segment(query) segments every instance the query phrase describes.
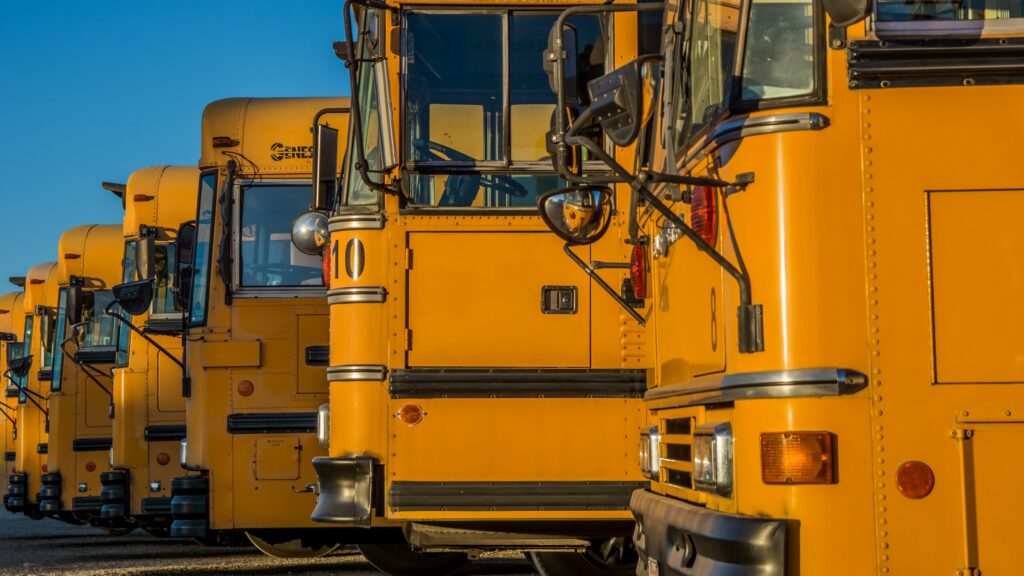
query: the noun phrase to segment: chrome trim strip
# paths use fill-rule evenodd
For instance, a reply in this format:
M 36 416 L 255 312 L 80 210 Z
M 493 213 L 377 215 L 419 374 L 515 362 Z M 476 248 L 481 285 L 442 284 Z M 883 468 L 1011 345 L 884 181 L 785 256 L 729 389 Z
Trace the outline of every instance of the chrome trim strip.
M 332 366 L 327 369 L 327 378 L 329 382 L 348 381 L 384 381 L 387 374 L 387 367 L 382 365 L 341 365 L 337 366 Z
M 371 214 L 343 214 L 331 217 L 328 222 L 329 231 L 332 232 L 351 230 L 383 230 L 386 219 L 383 213 L 373 213 Z
M 327 301 L 329 305 L 338 304 L 365 303 L 385 303 L 387 296 L 387 290 L 383 287 L 348 287 L 329 290 L 327 294 Z
M 716 126 L 713 131 L 706 135 L 700 145 L 690 154 L 686 156 L 682 164 L 688 166 L 697 159 L 706 155 L 728 143 L 750 136 L 792 131 L 813 130 L 821 130 L 831 125 L 828 117 L 822 114 L 813 112 L 800 112 L 765 116 L 740 118 L 724 122 Z
M 867 386 L 867 377 L 860 372 L 839 368 L 820 368 L 711 375 L 690 381 L 651 389 L 645 395 L 646 401 L 673 400 L 669 405 L 680 406 L 726 402 L 750 399 L 783 398 L 850 395 L 861 390 Z

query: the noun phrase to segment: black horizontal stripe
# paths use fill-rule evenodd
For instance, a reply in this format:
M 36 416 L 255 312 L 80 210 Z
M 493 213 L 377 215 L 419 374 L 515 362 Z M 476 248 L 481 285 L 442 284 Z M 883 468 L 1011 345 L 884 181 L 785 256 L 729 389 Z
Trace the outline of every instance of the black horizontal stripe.
M 186 426 L 183 424 L 179 425 L 154 425 L 146 426 L 144 430 L 144 438 L 146 442 L 163 441 L 180 441 L 186 437 Z
M 627 510 L 632 492 L 650 486 L 647 482 L 594 481 L 528 482 L 419 482 L 399 481 L 392 483 L 390 491 L 390 505 L 393 511 L 472 511 L 476 510 L 499 511 L 528 510 Z
M 389 391 L 394 398 L 515 398 L 540 397 L 581 398 L 594 397 L 601 398 L 642 397 L 646 387 L 646 378 L 644 370 L 594 369 L 525 369 L 415 368 L 394 370 L 390 374 Z
M 73 440 L 72 445 L 73 451 L 78 452 L 103 451 L 111 449 L 112 445 L 112 438 L 79 438 Z
M 285 433 L 316 433 L 317 416 L 316 412 L 293 412 L 291 413 L 244 413 L 232 414 L 227 417 L 227 431 L 231 434 L 262 434 Z

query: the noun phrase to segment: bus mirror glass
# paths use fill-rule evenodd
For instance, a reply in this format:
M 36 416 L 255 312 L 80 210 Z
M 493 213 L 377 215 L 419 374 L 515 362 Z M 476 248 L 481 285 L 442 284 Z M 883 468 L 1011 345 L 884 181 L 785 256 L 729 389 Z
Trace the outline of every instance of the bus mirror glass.
M 563 92 L 564 103 L 577 103 L 579 79 L 577 55 L 577 37 L 575 29 L 567 24 L 562 31 L 563 45 L 561 55 L 557 53 L 555 45 L 556 36 L 558 29 L 554 26 L 549 34 L 548 45 L 543 55 L 543 68 L 548 77 L 550 90 L 557 94 L 559 84 L 563 85 Z M 555 61 L 560 58 L 563 62 L 562 74 L 560 78 L 556 75 Z
M 870 0 L 824 0 L 823 5 L 825 10 L 831 19 L 831 25 L 838 28 L 843 28 L 864 20 L 869 14 L 871 10 L 871 4 Z
M 322 212 L 311 211 L 302 214 L 294 220 L 291 233 L 292 241 L 295 246 L 300 252 L 310 255 L 317 255 L 322 254 L 329 240 L 328 218 Z
M 8 358 L 8 368 L 15 377 L 20 378 L 26 377 L 31 369 L 32 358 L 31 354 L 26 356 L 19 356 L 11 358 Z
M 112 288 L 113 295 L 119 306 L 130 315 L 135 316 L 145 313 L 149 309 L 153 296 L 153 287 L 154 281 L 151 277 L 147 279 L 119 284 Z
M 547 226 L 558 236 L 569 243 L 577 245 L 589 244 L 599 239 L 605 232 L 610 224 L 612 209 L 612 191 L 606 187 L 582 186 L 559 189 L 541 195 L 538 200 L 540 215 Z
M 192 282 L 192 270 L 196 227 L 194 222 L 185 222 L 179 227 L 175 242 L 177 256 L 176 267 L 174 277 L 171 282 L 171 289 L 174 294 L 177 305 L 186 310 Z
M 155 238 L 152 236 L 146 236 L 138 239 L 135 244 L 136 253 L 135 260 L 137 277 L 143 279 L 154 278 L 154 260 Z
M 314 188 L 313 195 L 312 210 L 321 211 L 329 210 L 337 188 L 338 168 L 339 130 L 318 123 L 315 127 L 313 158 L 313 184 Z

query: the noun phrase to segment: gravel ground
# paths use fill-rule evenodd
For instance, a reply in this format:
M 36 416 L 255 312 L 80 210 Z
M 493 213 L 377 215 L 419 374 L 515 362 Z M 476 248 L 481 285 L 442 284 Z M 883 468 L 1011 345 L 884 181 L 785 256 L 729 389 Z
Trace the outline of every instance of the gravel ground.
M 73 526 L 51 519 L 36 521 L 0 510 L 0 574 L 16 576 L 57 575 L 90 576 L 124 576 L 189 574 L 198 576 L 219 574 L 321 576 L 367 576 L 379 574 L 354 548 L 344 549 L 319 560 L 284 560 L 267 557 L 252 548 L 205 547 L 187 540 L 161 539 L 152 537 L 139 530 L 125 536 L 113 537 L 88 526 Z M 520 554 L 490 554 L 469 565 L 459 573 L 465 576 L 525 576 L 534 574 L 532 567 Z

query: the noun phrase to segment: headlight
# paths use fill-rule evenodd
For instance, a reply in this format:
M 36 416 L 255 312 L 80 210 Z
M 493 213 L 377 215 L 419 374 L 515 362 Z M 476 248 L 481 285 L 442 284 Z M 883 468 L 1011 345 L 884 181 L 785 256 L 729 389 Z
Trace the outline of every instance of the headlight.
M 180 442 L 179 455 L 179 460 L 181 468 L 187 468 L 187 438 L 183 438 Z
M 692 448 L 693 456 L 693 479 L 694 487 L 698 490 L 725 496 L 730 496 L 732 491 L 733 443 L 730 423 L 700 425 L 694 432 Z
M 659 481 L 660 463 L 660 434 L 657 426 L 653 426 L 641 434 L 640 457 L 641 471 L 644 476 L 655 481 Z
M 325 449 L 329 448 L 330 432 L 330 407 L 329 402 L 318 406 L 317 421 L 317 440 L 320 446 Z

